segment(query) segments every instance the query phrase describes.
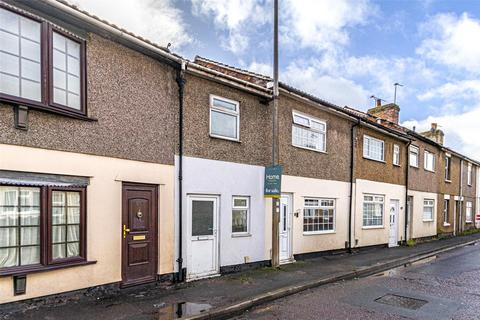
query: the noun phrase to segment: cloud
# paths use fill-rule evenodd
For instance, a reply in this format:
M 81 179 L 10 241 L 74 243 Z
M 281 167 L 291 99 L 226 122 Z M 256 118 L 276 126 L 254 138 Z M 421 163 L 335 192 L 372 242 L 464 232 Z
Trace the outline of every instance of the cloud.
M 376 8 L 367 0 L 324 0 L 320 1 L 312 0 L 287 0 L 283 6 L 281 19 L 286 19 L 282 28 L 282 36 L 286 38 L 285 42 L 296 45 L 298 43 L 303 47 L 308 47 L 320 50 L 334 50 L 339 46 L 347 45 L 349 41 L 349 34 L 346 28 L 367 24 L 368 18 L 376 12 Z
M 352 81 L 342 77 L 326 75 L 312 65 L 306 66 L 294 62 L 287 67 L 285 71 L 281 73 L 281 80 L 298 88 L 309 93 L 316 95 L 321 98 L 341 106 L 347 105 L 356 107 L 361 106 L 366 106 L 368 102 L 368 92 L 361 86 Z
M 238 55 L 244 53 L 249 46 L 251 33 L 257 28 L 264 25 L 270 21 L 272 13 L 270 7 L 270 0 L 231 0 L 227 1 L 221 0 L 191 0 L 193 14 L 197 16 L 213 17 L 213 21 L 217 30 L 227 31 L 227 36 L 222 39 L 222 47 Z
M 110 0 L 72 0 L 72 3 L 87 11 L 96 15 L 129 31 L 146 38 L 163 46 L 172 43 L 172 47 L 176 49 L 180 48 L 192 42 L 192 38 L 188 35 L 187 26 L 184 21 L 180 10 L 176 8 L 170 0 L 124 0 L 120 1 Z
M 416 126 L 418 132 L 427 131 L 430 127 L 430 123 L 436 122 L 445 133 L 445 145 L 449 146 L 457 151 L 476 159 L 480 159 L 480 139 L 476 139 L 473 137 L 478 137 L 479 131 L 478 119 L 480 119 L 480 103 L 472 110 L 463 114 L 453 115 L 449 115 L 434 117 L 429 117 L 423 120 L 413 120 L 405 121 L 403 125 L 410 128 Z
M 246 65 L 246 69 L 253 72 L 258 73 L 262 75 L 273 77 L 273 68 L 272 64 L 263 63 L 255 61 L 252 61 L 247 67 Z
M 475 100 L 480 103 L 480 80 L 461 80 L 459 81 L 446 83 L 440 86 L 426 91 L 418 95 L 417 98 L 421 101 L 425 101 L 435 99 L 444 99 L 448 101 L 457 100 Z
M 426 37 L 417 49 L 417 53 L 423 57 L 437 63 L 445 65 L 457 70 L 470 72 L 474 74 L 480 74 L 480 43 L 479 39 L 480 31 L 480 21 L 470 17 L 467 13 L 463 13 L 460 17 L 453 14 L 439 14 L 433 17 L 421 27 L 421 33 Z

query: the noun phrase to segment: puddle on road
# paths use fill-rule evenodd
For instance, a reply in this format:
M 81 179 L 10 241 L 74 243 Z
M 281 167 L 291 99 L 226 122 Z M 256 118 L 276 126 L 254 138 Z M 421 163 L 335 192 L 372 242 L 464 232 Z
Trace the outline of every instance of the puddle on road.
M 370 277 L 385 277 L 396 276 L 400 274 L 405 268 L 412 266 L 417 266 L 429 263 L 433 261 L 439 257 L 435 255 L 435 256 L 430 257 L 423 259 L 410 263 L 405 264 L 402 266 L 398 267 L 378 273 L 375 274 Z
M 157 320 L 167 320 L 180 319 L 191 316 L 198 315 L 207 311 L 211 309 L 211 305 L 207 304 L 194 303 L 190 302 L 181 302 L 179 303 L 154 305 L 154 307 L 158 308 L 158 316 Z

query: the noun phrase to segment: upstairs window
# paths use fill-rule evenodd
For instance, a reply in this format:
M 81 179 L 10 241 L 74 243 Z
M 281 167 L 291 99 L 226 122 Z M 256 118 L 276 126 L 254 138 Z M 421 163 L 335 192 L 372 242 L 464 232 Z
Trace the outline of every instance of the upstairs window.
M 239 141 L 239 120 L 240 116 L 239 109 L 239 102 L 212 95 L 210 97 L 210 134 L 211 136 L 225 139 Z
M 409 164 L 410 166 L 418 168 L 419 166 L 419 148 L 414 146 L 410 146 L 409 153 Z
M 325 122 L 312 117 L 297 113 L 298 112 L 293 112 L 292 138 L 292 142 L 293 146 L 307 149 L 316 151 L 325 152 L 326 150 L 326 124 Z
M 424 154 L 424 166 L 425 170 L 433 172 L 435 171 L 435 155 L 432 153 L 428 151 L 425 151 Z
M 400 146 L 395 144 L 394 143 L 393 150 L 393 164 L 397 166 L 400 166 Z
M 445 180 L 447 181 L 451 181 L 451 157 L 447 155 L 445 158 Z
M 468 163 L 467 170 L 467 183 L 470 187 L 472 184 L 472 164 L 470 163 Z
M 34 108 L 70 114 L 85 115 L 85 74 L 84 70 L 85 62 L 85 43 L 74 36 L 62 31 L 52 24 L 39 20 L 32 16 L 28 16 L 0 7 L 0 99 L 7 102 L 25 105 Z
M 379 161 L 384 161 L 384 141 L 365 135 L 364 134 L 363 152 L 363 156 L 368 159 Z

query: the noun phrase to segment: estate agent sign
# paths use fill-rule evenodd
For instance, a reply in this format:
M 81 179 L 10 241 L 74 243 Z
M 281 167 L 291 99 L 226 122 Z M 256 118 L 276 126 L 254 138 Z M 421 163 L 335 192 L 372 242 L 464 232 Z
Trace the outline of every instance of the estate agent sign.
M 265 169 L 264 194 L 264 196 L 270 198 L 279 198 L 281 195 L 281 180 L 283 168 L 279 165 L 275 166 L 267 167 Z

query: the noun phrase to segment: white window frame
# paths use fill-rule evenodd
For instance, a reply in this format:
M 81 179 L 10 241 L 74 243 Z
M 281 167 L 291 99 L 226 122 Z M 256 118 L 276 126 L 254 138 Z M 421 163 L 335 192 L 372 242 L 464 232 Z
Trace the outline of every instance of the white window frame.
M 250 197 L 248 196 L 233 196 L 232 199 L 232 211 L 231 209 L 232 217 L 232 223 L 233 221 L 233 211 L 236 210 L 246 210 L 247 212 L 247 231 L 243 232 L 234 232 L 231 229 L 232 235 L 233 237 L 246 236 L 250 236 L 250 215 L 251 217 L 250 210 Z M 246 200 L 247 204 L 246 206 L 235 206 L 235 199 Z M 232 224 L 232 228 L 233 230 L 233 225 Z
M 377 229 L 384 228 L 385 218 L 385 197 L 384 195 L 374 194 L 363 194 L 362 215 L 362 229 Z M 382 224 L 380 225 L 365 225 L 365 211 L 364 205 L 365 203 L 380 204 L 382 204 L 382 209 L 381 216 Z M 366 200 L 366 197 L 372 197 L 372 200 Z M 381 201 L 379 200 L 381 197 Z
M 322 234 L 328 234 L 335 233 L 336 231 L 336 199 L 330 198 L 305 197 L 303 201 L 303 214 L 305 218 L 305 210 L 308 209 L 333 209 L 333 229 L 331 230 L 307 231 L 303 231 L 303 234 L 307 235 Z M 306 200 L 311 200 L 318 201 L 318 205 L 313 206 L 313 205 L 310 206 L 306 204 Z M 322 201 L 333 201 L 333 206 L 327 205 L 322 205 Z M 302 223 L 302 230 L 304 227 L 304 223 Z
M 447 154 L 445 157 L 445 181 L 450 182 L 451 182 L 451 164 L 452 160 L 451 156 Z
M 473 167 L 471 163 L 468 163 L 467 168 L 467 182 L 468 186 L 472 186 L 472 182 L 473 178 L 472 173 L 473 171 Z
M 401 150 L 399 145 L 398 144 L 394 144 L 393 147 L 393 165 L 398 166 L 400 166 L 401 156 L 400 150 Z
M 363 140 L 363 157 L 370 160 L 381 162 L 385 163 L 385 142 L 382 140 L 366 135 L 364 135 Z M 377 159 L 366 153 L 365 143 L 367 139 L 372 141 L 379 142 L 382 144 L 382 157 L 381 159 Z
M 425 198 L 423 201 L 423 213 L 422 218 L 423 222 L 430 222 L 434 221 L 435 209 L 435 200 L 433 199 L 429 199 Z M 427 208 L 431 208 L 432 209 L 431 216 L 426 218 L 426 213 L 425 209 Z
M 465 218 L 465 222 L 468 223 L 472 223 L 473 221 L 473 202 L 469 201 L 467 201 L 466 204 L 466 209 L 465 214 L 466 212 Z
M 238 101 L 231 100 L 226 98 L 211 94 L 209 99 L 210 103 L 209 114 L 209 133 L 211 137 L 234 141 L 240 141 L 240 105 Z M 237 118 L 236 125 L 237 123 L 236 130 L 236 138 L 221 135 L 212 133 L 212 111 L 213 111 L 236 117 Z M 236 107 L 235 111 L 229 109 L 218 107 L 213 104 L 214 99 L 221 100 L 235 105 Z
M 425 150 L 424 153 L 424 169 L 427 171 L 431 172 L 435 172 L 436 160 L 435 154 L 427 150 Z M 433 161 L 432 165 L 432 169 L 431 170 L 428 166 L 429 156 L 431 156 L 431 158 Z
M 301 113 L 297 111 L 292 111 L 292 118 L 293 119 L 292 126 L 292 145 L 296 147 L 304 149 L 323 153 L 327 153 L 327 123 L 324 121 L 308 115 Z M 323 150 L 315 149 L 317 148 L 312 148 L 295 143 L 295 140 L 293 130 L 294 127 L 297 127 L 314 132 L 315 133 L 323 134 Z M 320 124 L 324 126 L 324 131 L 312 128 L 311 122 L 315 122 Z M 295 117 L 299 117 L 303 118 L 308 121 L 308 124 L 302 124 L 295 121 Z
M 420 151 L 419 147 L 413 145 L 409 147 L 409 166 L 417 168 L 419 168 L 420 156 Z M 416 158 L 417 160 L 415 164 L 412 164 L 412 153 L 416 154 Z

